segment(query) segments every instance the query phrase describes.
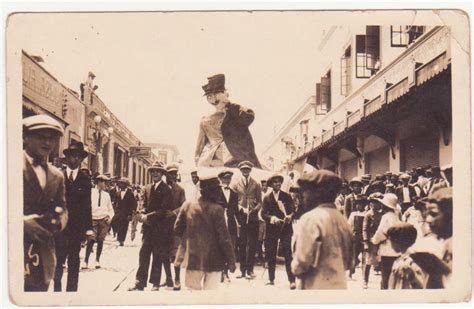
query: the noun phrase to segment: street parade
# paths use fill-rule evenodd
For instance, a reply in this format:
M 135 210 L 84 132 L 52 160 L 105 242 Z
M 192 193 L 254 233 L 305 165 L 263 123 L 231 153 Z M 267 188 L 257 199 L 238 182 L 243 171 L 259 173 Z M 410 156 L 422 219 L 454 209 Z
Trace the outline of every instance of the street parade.
M 241 100 L 263 91 L 266 77 L 254 75 L 243 78 L 233 71 L 212 66 L 200 75 L 199 81 L 182 71 L 171 73 L 167 86 L 180 80 L 180 91 L 169 94 L 169 101 L 134 102 L 124 107 L 116 103 L 113 113 L 105 93 L 115 91 L 102 82 L 96 82 L 106 70 L 82 73 L 82 81 L 75 90 L 58 81 L 40 52 L 22 49 L 23 103 L 22 131 L 23 203 L 23 292 L 81 292 L 100 295 L 104 292 L 116 292 L 134 297 L 148 292 L 176 297 L 200 290 L 227 291 L 261 291 L 270 295 L 297 290 L 358 290 L 449 289 L 453 283 L 453 149 L 451 98 L 451 57 L 449 53 L 449 27 L 365 25 L 353 30 L 349 27 L 330 27 L 321 34 L 318 50 L 321 56 L 315 90 L 301 106 L 288 106 L 279 115 L 269 96 L 268 102 Z M 177 93 L 192 93 L 194 98 L 192 104 L 181 97 Z M 117 90 L 138 77 L 128 74 Z M 248 89 L 249 96 L 238 96 L 237 86 Z M 148 134 L 145 141 L 137 136 L 137 127 Z M 171 110 L 177 116 L 170 120 L 164 110 Z
M 192 172 L 192 190 L 186 194 L 178 180 L 179 166 L 156 161 L 147 170 L 152 182 L 144 186 L 132 183 L 125 177 L 117 178 L 102 174 L 91 175 L 79 166 L 87 154 L 81 142 L 72 143 L 63 152 L 66 163 L 62 171 L 44 162 L 57 137 L 63 134 L 62 126 L 50 116 L 40 115 L 25 118 L 23 124 L 25 140 L 24 164 L 25 188 L 25 265 L 25 291 L 47 291 L 52 279 L 55 291 L 62 291 L 62 274 L 67 270 L 66 291 L 77 291 L 81 272 L 92 268 L 98 270 L 105 266 L 100 260 L 106 240 L 117 243 L 118 249 L 141 235 L 142 241 L 137 257 L 138 263 L 134 284 L 127 291 L 142 291 L 150 285 L 151 291 L 188 289 L 199 290 L 216 289 L 221 284 L 231 284 L 235 280 L 254 280 L 264 270 L 268 275 L 266 285 L 275 285 L 275 281 L 287 281 L 289 289 L 345 289 L 358 271 L 362 288 L 367 289 L 370 282 L 378 282 L 380 289 L 409 289 L 442 288 L 449 283 L 452 254 L 452 166 L 418 167 L 402 173 L 367 174 L 346 181 L 330 170 L 323 169 L 303 174 L 295 182 L 289 176 L 262 170 L 253 148 L 253 141 L 248 129 L 254 118 L 253 111 L 229 101 L 223 73 L 209 77 L 209 83 L 203 86 L 208 102 L 216 107 L 216 113 L 204 119 L 198 139 L 196 162 L 199 169 Z M 267 179 L 256 180 L 252 174 L 258 168 L 260 177 L 268 175 Z M 277 264 L 287 272 L 276 277 Z M 284 182 L 292 182 L 287 192 L 281 188 Z M 51 200 L 40 193 L 46 188 Z M 80 263 L 82 247 L 86 254 Z

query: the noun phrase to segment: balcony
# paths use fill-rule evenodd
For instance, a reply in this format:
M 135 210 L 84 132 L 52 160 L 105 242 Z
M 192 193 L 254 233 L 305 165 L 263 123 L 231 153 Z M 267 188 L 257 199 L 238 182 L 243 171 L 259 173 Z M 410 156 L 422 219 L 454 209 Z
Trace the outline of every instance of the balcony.
M 365 84 L 354 92 L 326 115 L 318 121 L 318 126 L 314 131 L 324 131 L 313 139 L 312 148 L 308 153 L 305 148 L 304 155 L 301 151 L 294 161 L 303 158 L 305 154 L 315 151 L 324 146 L 327 141 L 339 137 L 370 116 L 374 115 L 386 106 L 395 103 L 414 88 L 422 84 L 448 68 L 451 60 L 449 44 L 450 44 L 450 35 L 448 27 L 435 27 L 421 37 L 412 45 L 400 54 L 398 58 L 383 68 Z

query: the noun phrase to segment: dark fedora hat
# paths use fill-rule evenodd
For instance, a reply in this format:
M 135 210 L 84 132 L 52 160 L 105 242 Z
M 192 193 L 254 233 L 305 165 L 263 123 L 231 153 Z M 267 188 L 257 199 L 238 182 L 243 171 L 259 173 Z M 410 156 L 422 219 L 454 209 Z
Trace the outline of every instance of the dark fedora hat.
M 84 158 L 88 156 L 88 153 L 84 150 L 84 146 L 82 142 L 80 142 L 72 141 L 68 148 L 63 150 L 63 153 L 66 157 L 71 155 L 75 153 L 80 155 L 81 158 Z
M 204 96 L 211 94 L 212 94 L 225 91 L 225 75 L 223 74 L 217 74 L 210 77 L 208 77 L 208 82 L 207 84 L 202 86 L 202 89 L 205 91 Z

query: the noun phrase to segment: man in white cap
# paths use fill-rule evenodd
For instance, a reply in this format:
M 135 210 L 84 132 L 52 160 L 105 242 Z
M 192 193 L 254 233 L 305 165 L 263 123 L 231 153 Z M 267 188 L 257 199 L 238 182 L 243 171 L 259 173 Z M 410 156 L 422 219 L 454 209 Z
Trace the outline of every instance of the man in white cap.
M 241 276 L 236 277 L 238 278 L 254 279 L 255 275 L 253 271 L 258 239 L 259 225 L 258 212 L 260 211 L 262 201 L 260 184 L 253 179 L 250 175 L 253 165 L 250 161 L 243 161 L 238 166 L 242 175 L 240 179 L 236 182 L 232 189 L 239 194 L 239 214 L 242 223 L 238 242 L 239 250 L 239 257 Z
M 49 155 L 57 145 L 59 137 L 63 135 L 63 128 L 56 120 L 46 115 L 37 115 L 23 119 L 23 142 L 24 146 L 23 161 L 23 179 L 24 265 L 25 272 L 24 281 L 24 291 L 47 291 L 54 274 L 56 264 L 54 234 L 59 231 L 64 229 L 68 219 L 65 201 L 65 190 L 63 174 L 51 164 L 47 163 Z
M 221 184 L 220 199 L 225 210 L 225 215 L 226 223 L 231 239 L 234 252 L 235 252 L 236 243 L 238 232 L 238 226 L 242 225 L 238 220 L 237 216 L 238 210 L 238 194 L 230 188 L 230 184 L 232 179 L 233 173 L 229 168 L 224 168 L 219 172 L 218 177 Z M 222 274 L 221 282 L 222 281 L 230 282 L 230 280 L 227 267 Z

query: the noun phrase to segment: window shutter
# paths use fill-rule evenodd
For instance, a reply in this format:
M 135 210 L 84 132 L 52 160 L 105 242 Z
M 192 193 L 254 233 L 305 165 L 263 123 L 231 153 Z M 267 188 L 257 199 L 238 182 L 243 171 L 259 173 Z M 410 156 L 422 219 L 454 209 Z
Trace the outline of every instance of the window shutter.
M 367 52 L 366 51 L 366 40 L 365 35 L 356 35 L 356 53 L 358 54 Z
M 341 80 L 340 84 L 341 88 L 341 95 L 346 96 L 349 94 L 350 90 L 350 85 L 351 79 L 350 81 L 351 67 L 351 60 L 350 55 L 343 55 L 341 58 Z
M 366 67 L 369 69 L 375 69 L 375 63 L 378 61 L 380 52 L 380 26 L 366 26 L 366 38 L 365 42 L 366 54 L 367 54 L 366 59 Z
M 324 111 L 329 111 L 331 106 L 330 105 L 330 77 L 322 77 L 321 80 L 321 109 Z

